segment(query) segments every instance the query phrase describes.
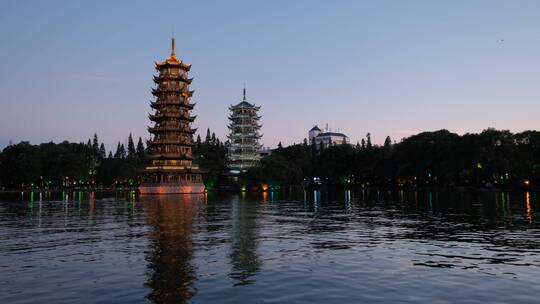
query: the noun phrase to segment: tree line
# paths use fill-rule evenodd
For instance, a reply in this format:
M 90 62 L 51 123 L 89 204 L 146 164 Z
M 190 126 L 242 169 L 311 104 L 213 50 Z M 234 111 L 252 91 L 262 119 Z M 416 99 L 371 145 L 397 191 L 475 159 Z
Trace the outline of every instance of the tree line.
M 444 130 L 425 132 L 406 138 L 395 144 L 388 136 L 383 145 L 372 145 L 370 133 L 358 143 L 318 147 L 306 141 L 285 147 L 280 144 L 269 156 L 262 158 L 260 166 L 241 173 L 235 186 L 260 187 L 264 185 L 271 187 L 306 184 L 349 185 L 370 185 L 384 187 L 449 186 L 500 187 L 532 187 L 540 184 L 540 131 L 527 131 L 515 134 L 507 130 L 488 129 L 478 134 L 471 133 L 460 135 Z M 110 151 L 107 155 L 104 144 L 100 142 L 95 134 L 87 143 L 71 143 L 66 141 L 56 144 L 51 142 L 35 145 L 25 142 L 6 147 L 0 154 L 0 189 L 80 187 L 114 187 L 137 186 L 137 171 L 146 161 L 146 146 L 140 137 L 136 145 L 130 134 L 126 145 L 118 143 L 115 152 Z M 231 178 L 227 168 L 227 142 L 223 142 L 208 129 L 204 141 L 198 134 L 193 149 L 194 159 L 204 171 L 204 181 L 209 188 L 230 184 Z
M 118 141 L 115 151 L 107 152 L 104 143 L 100 142 L 96 133 L 88 142 L 73 143 L 66 141 L 59 143 L 52 142 L 33 145 L 25 141 L 15 144 L 11 144 L 0 152 L 0 189 L 27 189 L 31 188 L 52 189 L 71 187 L 122 187 L 137 186 L 137 170 L 146 163 L 147 146 L 139 136 L 136 145 L 131 134 L 127 138 L 127 146 Z M 226 168 L 225 155 L 225 145 L 208 129 L 204 142 L 198 135 L 193 153 L 211 179 Z
M 478 134 L 469 133 L 461 136 L 446 130 L 421 133 L 404 139 L 398 143 L 393 143 L 389 136 L 382 145 L 372 145 L 369 132 L 357 145 L 336 145 L 328 147 L 311 145 L 305 139 L 303 143 L 284 147 L 280 143 L 270 156 L 263 159 L 260 167 L 251 169 L 242 176 L 243 183 L 255 187 L 259 185 L 278 186 L 299 184 L 358 185 L 371 185 L 383 187 L 453 186 L 496 187 L 530 187 L 540 184 L 540 131 L 527 131 L 514 134 L 507 130 L 488 129 Z

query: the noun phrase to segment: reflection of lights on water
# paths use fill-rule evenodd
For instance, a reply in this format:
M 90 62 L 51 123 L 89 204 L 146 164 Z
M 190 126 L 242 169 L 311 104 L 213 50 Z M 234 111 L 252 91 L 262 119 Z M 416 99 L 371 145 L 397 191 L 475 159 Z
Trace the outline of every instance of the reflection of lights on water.
M 95 209 L 94 208 L 95 197 L 95 193 L 93 190 L 90 195 L 90 199 L 91 197 L 90 202 L 91 210 Z
M 269 195 L 267 191 L 263 191 L 262 194 L 262 198 L 263 202 L 269 201 L 268 200 L 268 195 Z
M 314 190 L 313 194 L 314 198 L 314 210 L 316 213 L 319 212 L 320 202 L 321 198 L 321 194 L 320 190 Z
M 526 206 L 527 218 L 530 225 L 532 222 L 532 213 L 530 199 L 530 193 L 528 190 L 526 193 Z
M 314 203 L 318 204 L 320 201 L 320 191 L 318 190 L 314 190 L 313 193 L 314 199 Z
M 509 193 L 508 196 L 503 192 L 501 192 L 500 195 L 500 200 L 499 207 L 501 211 L 503 216 L 505 216 L 507 212 L 506 212 L 509 205 L 508 203 L 508 207 L 507 204 L 508 202 L 509 204 Z
M 345 208 L 350 211 L 351 194 L 351 191 L 350 190 L 346 190 L 345 193 L 345 201 L 344 199 L 345 203 Z
M 134 190 L 132 190 L 130 194 L 131 198 L 130 197 L 131 203 L 131 207 L 130 205 L 131 211 L 133 214 L 135 211 L 135 202 L 136 194 Z
M 42 195 L 40 191 L 39 195 L 38 212 L 38 227 L 41 227 L 42 223 L 42 204 L 43 206 L 42 199 Z

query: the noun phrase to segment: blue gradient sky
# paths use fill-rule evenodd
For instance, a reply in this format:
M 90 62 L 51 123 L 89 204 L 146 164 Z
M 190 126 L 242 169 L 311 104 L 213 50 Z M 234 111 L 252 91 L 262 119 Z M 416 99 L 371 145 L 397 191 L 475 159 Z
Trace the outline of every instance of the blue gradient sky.
M 177 54 L 192 66 L 196 126 L 204 133 L 208 126 L 223 140 L 227 131 L 227 106 L 241 99 L 242 85 L 246 82 L 250 101 L 262 106 L 263 143 L 272 146 L 302 141 L 313 124 L 329 125 L 348 134 L 354 143 L 371 131 L 375 143 L 382 143 L 387 134 L 397 140 L 420 131 L 445 128 L 458 133 L 477 132 L 488 127 L 504 128 L 516 131 L 539 128 L 540 118 L 540 1 L 177 1 L 67 1 L 1 1 L 0 9 L 0 147 L 23 140 L 39 143 L 54 140 L 86 141 L 96 131 L 110 150 L 118 140 L 125 141 L 129 133 L 146 138 L 152 86 L 153 61 L 164 59 L 168 53 L 172 30 L 177 38 Z

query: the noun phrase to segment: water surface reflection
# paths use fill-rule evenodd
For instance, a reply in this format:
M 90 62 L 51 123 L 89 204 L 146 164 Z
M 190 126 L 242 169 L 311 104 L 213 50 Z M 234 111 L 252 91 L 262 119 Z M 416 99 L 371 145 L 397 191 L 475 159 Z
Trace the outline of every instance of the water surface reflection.
M 439 301 L 481 303 L 486 302 L 535 302 L 540 288 L 536 283 L 540 267 L 540 242 L 537 222 L 539 195 L 535 192 L 455 191 L 395 191 L 362 189 L 333 192 L 263 193 L 151 196 L 138 197 L 132 192 L 105 194 L 95 192 L 25 193 L 0 197 L 0 303 L 28 303 L 43 302 L 66 303 L 81 301 L 95 303 L 104 302 L 129 303 L 147 300 L 157 303 L 225 303 L 256 302 L 318 303 L 341 302 L 428 302 Z
M 141 196 L 141 202 L 148 224 L 152 229 L 149 236 L 150 242 L 148 257 L 149 274 L 147 284 L 152 289 L 148 297 L 156 303 L 170 303 L 185 302 L 193 297 L 196 291 L 194 285 L 197 278 L 192 259 L 194 254 L 193 234 L 197 233 L 198 225 L 198 219 L 203 216 L 206 208 L 205 195 L 167 195 L 163 196 Z

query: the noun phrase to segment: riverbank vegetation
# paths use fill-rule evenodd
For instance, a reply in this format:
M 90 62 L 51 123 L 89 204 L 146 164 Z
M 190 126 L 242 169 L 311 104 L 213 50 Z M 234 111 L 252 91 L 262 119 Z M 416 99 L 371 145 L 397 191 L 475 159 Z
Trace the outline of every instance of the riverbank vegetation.
M 86 143 L 71 143 L 66 141 L 59 143 L 50 142 L 37 145 L 33 145 L 28 142 L 23 142 L 7 146 L 0 154 L 0 189 L 14 190 L 25 189 L 93 188 L 136 187 L 138 170 L 145 162 L 146 147 L 140 137 L 136 144 L 130 133 L 125 144 L 119 142 L 116 147 L 115 152 L 111 151 L 107 152 L 104 144 L 100 142 L 96 134 Z M 225 147 L 221 141 L 207 129 L 207 136 L 203 142 L 198 136 L 194 147 L 194 154 L 201 166 L 212 180 L 226 169 Z
M 248 186 L 260 184 L 266 187 L 304 183 L 346 186 L 351 185 L 372 185 L 386 187 L 451 186 L 494 187 L 502 188 L 517 187 L 530 187 L 540 184 L 540 132 L 530 131 L 514 134 L 506 130 L 488 129 L 478 134 L 466 134 L 461 136 L 446 130 L 431 132 L 424 132 L 404 139 L 398 143 L 393 143 L 388 136 L 383 146 L 372 145 L 369 134 L 361 142 L 354 145 L 337 145 L 322 149 L 306 143 L 275 149 L 270 156 L 262 160 L 262 166 L 251 170 L 244 175 L 243 180 Z
M 388 137 L 383 145 L 372 145 L 369 133 L 361 142 L 354 145 L 337 145 L 325 148 L 303 143 L 284 147 L 280 144 L 270 155 L 262 159 L 261 166 L 242 173 L 235 185 L 260 189 L 277 188 L 289 185 L 334 185 L 338 186 L 369 185 L 387 187 L 450 186 L 493 187 L 503 188 L 518 187 L 534 187 L 540 184 L 540 131 L 527 131 L 515 134 L 505 130 L 488 129 L 480 133 L 460 135 L 444 130 L 425 132 L 404 139 L 396 144 Z M 137 170 L 145 161 L 145 145 L 140 137 L 136 144 L 130 134 L 126 144 L 118 143 L 115 152 L 106 152 L 104 144 L 99 142 L 98 135 L 86 143 L 47 143 L 35 145 L 25 142 L 8 146 L 0 154 L 0 188 L 11 189 L 81 187 L 122 187 L 137 186 Z M 195 159 L 205 171 L 205 182 L 208 186 L 217 187 L 227 184 L 231 177 L 227 174 L 226 145 L 208 129 L 205 139 L 197 137 L 193 151 Z

